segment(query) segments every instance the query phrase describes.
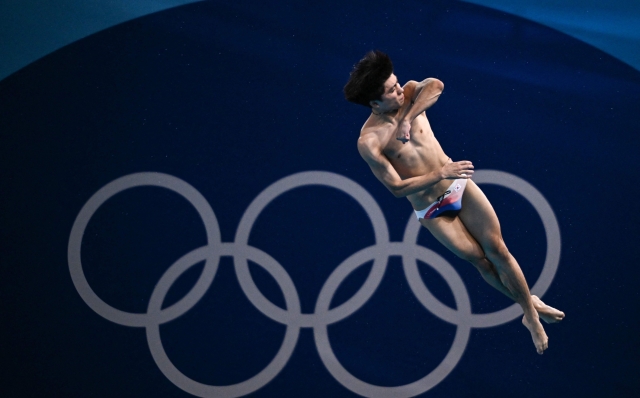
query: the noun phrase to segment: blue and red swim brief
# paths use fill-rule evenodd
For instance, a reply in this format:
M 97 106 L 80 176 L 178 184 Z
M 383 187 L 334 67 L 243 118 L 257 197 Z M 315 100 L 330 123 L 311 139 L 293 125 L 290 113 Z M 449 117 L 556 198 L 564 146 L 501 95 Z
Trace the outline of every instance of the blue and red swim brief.
M 427 219 L 432 219 L 441 216 L 454 216 L 461 210 L 463 193 L 466 187 L 467 179 L 458 179 L 453 181 L 453 182 L 443 195 L 438 198 L 438 199 L 425 209 L 421 210 L 414 210 L 418 220 L 422 218 Z

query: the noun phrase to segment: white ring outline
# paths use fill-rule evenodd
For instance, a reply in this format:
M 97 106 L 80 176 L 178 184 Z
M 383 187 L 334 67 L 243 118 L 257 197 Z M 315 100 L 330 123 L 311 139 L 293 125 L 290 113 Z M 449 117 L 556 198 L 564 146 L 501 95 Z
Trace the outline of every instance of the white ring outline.
M 334 378 L 345 387 L 354 392 L 365 397 L 398 398 L 410 397 L 424 393 L 438 384 L 452 371 L 462 357 L 469 338 L 471 327 L 459 321 L 452 346 L 447 354 L 440 364 L 427 375 L 416 381 L 404 385 L 391 387 L 378 386 L 362 381 L 351 374 L 340 364 L 331 347 L 328 336 L 327 325 L 318 325 L 314 327 L 314 336 L 317 350 L 325 366 Z M 329 279 L 339 272 L 343 275 L 341 281 L 372 256 L 363 256 L 359 258 L 361 253 L 368 251 L 382 250 L 386 252 L 388 256 L 400 255 L 404 258 L 408 256 L 419 257 L 441 275 L 452 288 L 456 304 L 462 313 L 471 314 L 471 306 L 468 294 L 461 278 L 452 266 L 438 254 L 426 248 L 412 244 L 407 244 L 403 242 L 389 242 L 383 249 L 371 247 L 357 253 L 348 259 L 336 269 Z M 326 311 L 333 295 L 339 286 L 339 282 L 328 287 L 328 282 L 322 289 L 319 297 L 328 297 L 323 300 L 319 299 L 316 309 Z
M 313 327 L 316 346 L 323 362 L 331 374 L 345 387 L 361 395 L 387 397 L 409 397 L 423 393 L 439 383 L 453 370 L 465 351 L 471 327 L 487 327 L 508 322 L 523 312 L 515 305 L 490 314 L 472 314 L 468 293 L 460 277 L 452 266 L 436 253 L 416 244 L 420 225 L 411 216 L 402 242 L 390 242 L 386 222 L 377 202 L 358 184 L 345 177 L 333 173 L 313 171 L 294 174 L 277 181 L 255 198 L 241 219 L 234 243 L 222 243 L 216 217 L 206 200 L 196 189 L 176 177 L 159 173 L 136 173 L 119 178 L 104 186 L 89 199 L 76 218 L 70 236 L 68 248 L 69 268 L 73 282 L 81 297 L 96 313 L 113 322 L 127 326 L 146 327 L 149 347 L 153 357 L 163 374 L 178 387 L 194 395 L 205 397 L 214 396 L 237 397 L 256 391 L 278 375 L 288 361 L 296 345 L 300 327 Z M 185 255 L 173 264 L 160 279 L 151 296 L 146 314 L 129 313 L 115 309 L 100 299 L 90 287 L 82 270 L 80 249 L 85 228 L 95 211 L 112 196 L 126 189 L 146 185 L 164 187 L 182 195 L 195 207 L 204 222 L 208 244 Z M 438 367 L 420 380 L 402 386 L 390 387 L 375 386 L 357 379 L 342 367 L 333 353 L 328 339 L 327 326 L 346 318 L 365 304 L 377 288 L 384 274 L 387 258 L 392 255 L 401 255 L 406 277 L 414 294 L 424 307 L 442 319 L 458 326 L 453 344 L 447 355 Z M 160 338 L 159 325 L 175 319 L 193 307 L 207 291 L 213 281 L 219 261 L 222 255 L 233 256 L 236 273 L 242 289 L 254 306 L 268 317 L 287 326 L 282 346 L 269 365 L 252 378 L 231 386 L 211 386 L 194 381 L 180 372 L 167 357 Z M 284 192 L 304 185 L 321 185 L 333 187 L 347 193 L 361 205 L 371 220 L 377 244 L 361 250 L 343 261 L 331 274 L 322 288 L 313 314 L 302 314 L 295 286 L 284 268 L 266 253 L 247 244 L 250 232 L 257 217 L 268 204 Z M 494 170 L 476 171 L 474 178 L 478 184 L 487 183 L 502 185 L 519 193 L 531 203 L 542 219 L 547 239 L 547 254 L 542 272 L 531 292 L 543 296 L 554 278 L 560 258 L 560 236 L 557 221 L 546 199 L 529 183 L 511 174 Z M 457 310 L 452 309 L 439 302 L 427 289 L 417 271 L 417 258 L 429 265 L 442 275 L 454 294 Z M 280 309 L 263 296 L 251 278 L 247 262 L 250 258 L 273 276 L 284 294 L 287 310 Z M 340 306 L 329 310 L 330 301 L 341 283 L 351 272 L 372 258 L 375 262 L 366 281 L 356 294 Z M 193 288 L 180 301 L 162 310 L 162 303 L 173 282 L 185 271 L 202 260 L 206 260 L 204 270 Z
M 144 172 L 123 176 L 109 183 L 92 195 L 82 208 L 75 220 L 71 230 L 68 246 L 68 263 L 71 276 L 74 286 L 87 305 L 102 317 L 120 325 L 136 327 L 142 327 L 157 322 L 164 323 L 176 318 L 191 308 L 206 292 L 217 270 L 219 259 L 219 255 L 207 258 L 202 274 L 190 292 L 173 305 L 161 311 L 156 319 L 151 319 L 148 313 L 132 313 L 119 310 L 109 305 L 99 298 L 90 286 L 82 270 L 81 253 L 81 246 L 84 233 L 91 218 L 100 206 L 114 195 L 130 188 L 144 186 L 154 186 L 166 188 L 179 194 L 189 201 L 195 208 L 203 221 L 207 237 L 208 247 L 212 249 L 207 253 L 212 253 L 220 246 L 221 238 L 218 223 L 214 213 L 206 199 L 193 187 L 179 178 L 165 174 L 153 172 Z
M 383 214 L 377 203 L 370 194 L 359 185 L 346 177 L 331 173 L 315 171 L 297 173 L 278 180 L 263 191 L 254 199 L 245 212 L 240 222 L 235 238 L 235 243 L 247 246 L 250 232 L 258 216 L 271 201 L 292 189 L 305 186 L 325 186 L 334 188 L 347 194 L 357 201 L 365 211 L 372 223 L 376 244 L 389 241 L 388 227 Z M 242 289 L 252 303 L 266 315 L 275 320 L 281 319 L 281 323 L 294 322 L 304 327 L 309 327 L 325 321 L 330 322 L 336 322 L 349 316 L 364 304 L 376 290 L 383 276 L 386 266 L 386 256 L 380 252 L 374 259 L 374 263 L 369 276 L 360 290 L 352 297 L 338 307 L 319 314 L 304 314 L 297 320 L 283 320 L 288 317 L 282 313 L 285 311 L 274 305 L 265 298 L 254 283 L 249 272 L 246 258 L 234 259 L 235 268 Z M 328 319 L 322 321 L 323 316 Z
M 173 365 L 162 345 L 158 323 L 147 325 L 146 330 L 147 339 L 150 351 L 156 363 L 161 371 L 170 381 L 183 390 L 193 395 L 201 397 L 212 397 L 231 398 L 240 397 L 251 393 L 261 388 L 276 377 L 287 363 L 295 348 L 299 336 L 300 326 L 288 324 L 283 341 L 276 355 L 264 369 L 252 377 L 242 382 L 226 386 L 217 386 L 201 383 L 188 377 Z M 275 260 L 265 253 L 254 247 L 222 243 L 222 250 L 223 255 L 239 256 L 251 259 L 257 264 L 261 266 L 273 276 L 283 292 L 286 304 L 294 313 L 300 313 L 299 299 L 292 281 L 281 266 Z M 189 266 L 184 266 L 185 262 L 177 262 L 169 269 L 175 272 L 165 273 L 152 293 L 148 308 L 149 313 L 154 315 L 161 313 L 162 304 L 170 287 L 181 274 L 189 268 L 205 258 L 204 252 Z M 206 248 L 195 249 L 195 252 Z

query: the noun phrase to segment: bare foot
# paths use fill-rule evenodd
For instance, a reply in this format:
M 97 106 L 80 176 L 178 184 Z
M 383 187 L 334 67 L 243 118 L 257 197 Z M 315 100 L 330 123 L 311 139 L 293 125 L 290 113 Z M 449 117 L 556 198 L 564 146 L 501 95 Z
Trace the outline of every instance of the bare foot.
M 561 311 L 549 306 L 544 303 L 541 299 L 534 295 L 531 296 L 533 303 L 534 307 L 538 313 L 540 318 L 547 323 L 557 323 L 564 319 L 565 314 Z
M 530 322 L 523 316 L 522 321 L 523 325 L 530 331 L 532 338 L 538 354 L 542 355 L 544 351 L 548 348 L 548 338 L 540 322 L 537 318 Z

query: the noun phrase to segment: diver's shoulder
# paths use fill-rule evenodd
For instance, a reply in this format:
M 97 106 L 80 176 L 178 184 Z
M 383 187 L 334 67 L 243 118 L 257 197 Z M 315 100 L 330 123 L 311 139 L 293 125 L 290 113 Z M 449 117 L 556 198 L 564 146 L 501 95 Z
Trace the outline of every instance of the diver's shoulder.
M 358 149 L 361 153 L 363 152 L 376 152 L 380 150 L 381 146 L 381 135 L 382 133 L 379 126 L 364 126 L 361 131 L 360 135 L 357 142 Z

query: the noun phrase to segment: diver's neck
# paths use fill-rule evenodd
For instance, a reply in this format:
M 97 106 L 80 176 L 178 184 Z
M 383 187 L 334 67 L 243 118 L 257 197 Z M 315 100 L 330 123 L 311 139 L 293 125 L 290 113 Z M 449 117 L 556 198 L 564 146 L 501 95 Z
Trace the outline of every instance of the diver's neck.
M 382 111 L 378 109 L 374 109 L 372 108 L 371 110 L 372 114 L 378 117 L 386 118 L 390 118 L 394 117 L 397 113 L 399 109 L 391 109 L 384 111 L 385 110 Z

